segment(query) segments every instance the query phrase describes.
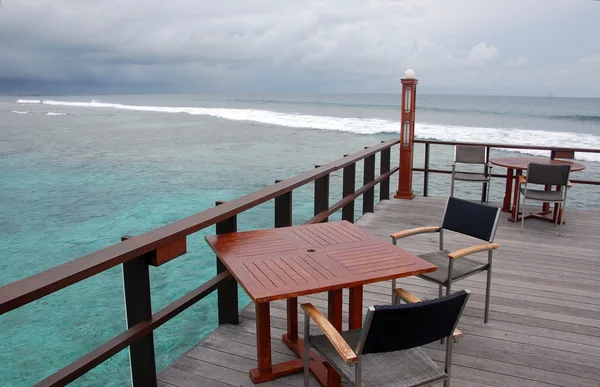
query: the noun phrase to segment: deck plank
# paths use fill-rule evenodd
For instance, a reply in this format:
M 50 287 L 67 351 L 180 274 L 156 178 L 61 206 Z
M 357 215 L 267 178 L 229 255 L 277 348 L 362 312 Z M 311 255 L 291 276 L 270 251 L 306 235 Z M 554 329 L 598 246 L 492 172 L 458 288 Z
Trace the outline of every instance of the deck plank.
M 526 220 L 524 231 L 518 224 L 508 223 L 503 212 L 495 241 L 501 246 L 494 254 L 490 322 L 483 324 L 483 313 L 485 290 L 485 272 L 455 283 L 454 289 L 469 288 L 472 294 L 459 325 L 465 336 L 454 348 L 453 365 L 453 386 L 600 386 L 600 296 L 600 259 L 595 251 L 600 244 L 600 235 L 597 231 L 600 223 L 600 212 L 568 209 L 560 238 L 554 225 L 533 219 Z M 256 334 L 254 304 L 249 304 L 240 311 L 240 322 L 237 326 L 225 325 L 220 327 L 171 365 L 159 373 L 160 385 L 167 387 L 195 385 L 218 386 L 251 386 L 247 370 L 256 366 Z M 389 233 L 409 228 L 440 224 L 446 199 L 417 197 L 413 200 L 388 200 L 380 202 L 373 213 L 365 214 L 356 224 L 389 241 Z M 290 360 L 295 357 L 280 340 L 286 329 L 286 304 L 284 300 L 271 303 L 271 332 L 274 362 Z M 364 286 L 364 312 L 369 305 L 390 303 L 391 280 Z M 437 234 L 424 234 L 400 240 L 399 245 L 415 254 L 434 250 L 437 245 Z M 400 284 L 421 298 L 436 298 L 438 288 L 425 281 L 412 277 L 399 280 Z M 472 244 L 473 239 L 445 233 L 446 247 L 450 250 Z M 325 314 L 327 310 L 327 293 L 320 293 L 299 298 L 301 302 L 311 302 Z M 267 386 L 301 386 L 303 374 L 296 374 L 262 385 Z M 424 349 L 437 362 L 443 361 L 443 347 L 433 342 Z M 347 327 L 348 292 L 344 291 L 343 327 Z M 299 332 L 302 337 L 303 317 L 299 317 Z M 317 334 L 318 328 L 311 323 L 311 331 Z M 484 260 L 487 255 L 479 254 L 474 257 Z M 311 387 L 317 383 L 311 379 Z

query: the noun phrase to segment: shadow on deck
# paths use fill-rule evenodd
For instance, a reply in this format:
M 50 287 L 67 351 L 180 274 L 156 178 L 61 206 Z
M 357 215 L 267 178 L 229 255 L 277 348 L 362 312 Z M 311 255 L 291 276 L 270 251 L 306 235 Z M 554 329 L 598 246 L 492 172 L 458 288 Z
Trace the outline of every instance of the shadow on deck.
M 561 237 L 557 237 L 557 229 L 553 224 L 533 219 L 525 221 L 525 229 L 521 232 L 520 225 L 507 222 L 507 213 L 502 214 L 496 238 L 501 247 L 494 255 L 490 315 L 490 323 L 483 324 L 485 272 L 456 283 L 453 290 L 468 288 L 473 292 L 459 325 L 465 336 L 454 348 L 452 375 L 452 386 L 600 386 L 600 297 L 600 260 L 598 256 L 600 212 L 567 208 Z M 250 304 L 240 312 L 240 324 L 221 326 L 159 374 L 159 386 L 253 386 L 247 372 L 256 366 L 256 347 L 254 305 Z M 411 201 L 399 200 L 384 200 L 376 206 L 375 212 L 366 214 L 356 224 L 387 240 L 390 232 L 415 227 L 440 224 L 445 198 L 418 197 Z M 286 328 L 285 301 L 271 302 L 272 348 L 274 362 L 292 360 L 296 357 L 280 340 Z M 390 281 L 366 286 L 364 290 L 364 306 L 390 303 L 391 285 Z M 437 235 L 425 234 L 398 241 L 401 247 L 415 253 L 431 251 L 437 247 Z M 414 277 L 399 280 L 400 285 L 422 298 L 437 298 L 437 286 Z M 260 385 L 265 386 L 302 386 L 304 376 L 300 373 Z M 327 308 L 327 293 L 300 297 L 300 302 L 311 302 L 326 314 Z M 447 249 L 465 246 L 465 238 L 447 233 L 444 238 Z M 436 343 L 427 346 L 427 352 L 435 361 L 444 362 L 443 346 Z M 347 323 L 347 291 L 345 291 L 344 330 Z M 480 259 L 487 259 L 486 253 L 479 253 Z M 313 379 L 311 385 L 318 385 Z

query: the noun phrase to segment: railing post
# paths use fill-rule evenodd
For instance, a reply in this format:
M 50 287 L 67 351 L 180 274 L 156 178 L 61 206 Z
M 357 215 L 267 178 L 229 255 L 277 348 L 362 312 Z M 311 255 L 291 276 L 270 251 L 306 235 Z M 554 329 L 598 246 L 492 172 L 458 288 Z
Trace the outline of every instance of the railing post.
M 371 155 L 364 159 L 363 179 L 363 185 L 367 184 L 375 179 L 375 154 Z M 369 212 L 374 212 L 374 187 L 365 192 L 363 195 L 363 214 Z
M 391 147 L 381 151 L 380 156 L 380 175 L 381 175 L 390 171 Z M 380 201 L 389 199 L 390 187 L 390 178 L 383 180 L 380 184 L 379 199 Z
M 487 203 L 488 198 L 487 197 L 487 189 L 488 183 L 484 182 L 482 186 L 481 202 L 483 203 Z M 490 151 L 490 147 L 486 146 L 486 159 L 485 157 L 486 162 L 489 162 Z M 489 167 L 488 169 L 487 163 L 484 168 L 484 175 L 487 177 L 490 172 Z
M 149 264 L 148 264 L 151 254 L 147 254 L 122 264 L 127 327 L 130 328 L 141 322 L 151 320 L 152 316 L 152 310 L 150 286 Z M 134 387 L 143 386 L 157 386 L 153 331 L 148 334 L 129 346 L 130 362 L 132 384 Z M 120 241 L 125 241 L 131 237 L 123 236 Z
M 292 226 L 292 190 L 275 198 L 274 219 L 274 227 L 283 227 Z M 275 183 L 281 182 L 281 180 L 276 180 Z
M 236 280 L 232 276 L 228 279 L 223 281 L 217 290 L 218 304 L 218 315 L 219 325 L 228 324 L 232 324 L 236 325 L 239 323 L 238 308 L 238 288 Z M 237 231 L 237 216 L 233 216 L 225 220 L 216 224 L 216 234 L 223 234 Z M 228 270 L 217 256 L 216 262 L 217 270 L 217 274 Z M 224 203 L 223 201 L 217 201 L 216 206 L 220 205 Z
M 320 213 L 329 209 L 329 189 L 330 173 L 324 176 L 315 180 L 314 191 L 314 214 L 315 216 Z M 325 218 L 322 222 L 327 222 L 329 218 Z M 316 164 L 315 168 L 319 168 L 321 166 Z
M 343 177 L 342 198 L 355 192 L 356 174 L 356 162 L 347 166 L 343 170 Z M 354 223 L 355 202 L 354 200 L 342 207 L 342 220 L 345 220 Z M 345 158 L 348 155 L 344 155 Z
M 426 142 L 425 146 L 425 150 L 424 171 L 424 179 L 423 196 L 426 197 L 428 196 L 428 185 L 429 175 L 430 153 L 430 144 Z

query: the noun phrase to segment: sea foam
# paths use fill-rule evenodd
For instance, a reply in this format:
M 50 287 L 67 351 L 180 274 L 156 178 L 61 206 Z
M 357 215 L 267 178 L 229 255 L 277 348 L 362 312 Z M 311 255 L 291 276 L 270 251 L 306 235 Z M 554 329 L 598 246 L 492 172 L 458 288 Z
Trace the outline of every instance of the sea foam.
M 267 110 L 251 109 L 211 108 L 130 105 L 100 102 L 93 100 L 89 102 L 79 102 L 47 100 L 30 100 L 20 99 L 16 102 L 23 104 L 42 104 L 46 105 L 91 108 L 101 108 L 133 111 L 171 113 L 181 113 L 193 115 L 202 115 L 237 121 L 244 121 L 285 127 L 340 131 L 366 135 L 372 134 L 389 133 L 399 134 L 401 123 L 384 119 L 321 116 L 313 115 L 275 112 Z M 552 146 L 600 149 L 600 136 L 584 133 L 545 131 L 515 128 L 496 128 L 457 126 L 423 123 L 417 122 L 415 130 L 417 138 L 447 141 L 457 141 L 517 144 L 541 146 Z M 600 161 L 600 154 L 576 153 L 576 159 L 592 161 Z M 548 151 L 522 150 L 514 150 L 523 153 L 538 155 L 547 155 Z

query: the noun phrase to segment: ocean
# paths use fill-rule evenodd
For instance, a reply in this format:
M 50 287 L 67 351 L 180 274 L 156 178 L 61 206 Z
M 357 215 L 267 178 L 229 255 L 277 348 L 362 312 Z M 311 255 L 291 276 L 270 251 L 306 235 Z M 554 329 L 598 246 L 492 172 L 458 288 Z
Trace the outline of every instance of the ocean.
M 121 236 L 139 234 L 214 206 L 216 200 L 230 200 L 296 174 L 399 135 L 400 94 L 309 94 L 305 95 L 159 95 L 0 97 L 0 286 L 118 242 Z M 57 370 L 125 330 L 121 268 L 117 267 L 0 317 L 0 386 L 28 386 Z M 600 99 L 417 95 L 416 138 L 573 147 L 600 149 Z M 188 254 L 151 271 L 153 307 L 156 311 L 215 275 L 215 260 L 202 238 L 215 232 L 212 227 L 188 238 Z M 217 326 L 214 294 L 154 332 L 159 370 L 177 358 Z M 81 386 L 119 386 L 129 384 L 128 351 L 123 351 L 73 384 Z M 273 203 L 266 203 L 238 217 L 239 230 L 272 227 Z M 600 187 L 575 185 L 569 193 L 568 206 L 600 210 Z M 301 223 L 312 216 L 312 185 L 294 192 L 294 223 Z M 575 154 L 586 167 L 575 178 L 600 181 L 600 154 Z M 432 146 L 431 168 L 449 169 L 453 151 L 449 146 Z M 433 196 L 447 196 L 450 176 L 432 174 L 428 193 Z M 455 195 L 478 200 L 480 190 L 460 183 Z M 490 200 L 500 202 L 503 196 L 504 180 L 493 179 Z M 341 172 L 332 176 L 332 198 L 341 196 Z M 492 156 L 522 153 L 548 156 L 548 152 L 494 150 Z M 423 165 L 423 145 L 415 145 L 415 167 Z M 422 174 L 415 173 L 414 190 L 422 194 Z M 240 307 L 248 302 L 247 296 L 240 290 Z M 391 161 L 397 164 L 397 151 Z

